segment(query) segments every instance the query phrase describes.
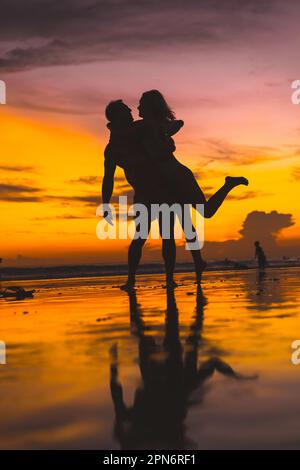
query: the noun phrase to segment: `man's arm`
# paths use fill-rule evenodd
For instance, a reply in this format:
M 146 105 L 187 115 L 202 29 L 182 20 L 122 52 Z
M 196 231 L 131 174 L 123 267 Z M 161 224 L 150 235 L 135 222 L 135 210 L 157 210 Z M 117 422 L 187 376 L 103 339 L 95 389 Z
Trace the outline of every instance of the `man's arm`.
M 112 159 L 110 154 L 109 147 L 107 147 L 104 154 L 105 158 L 104 163 L 104 175 L 102 183 L 102 204 L 103 216 L 109 224 L 113 225 L 113 220 L 111 210 L 109 204 L 113 193 L 114 183 L 114 176 L 116 168 L 116 162 Z
M 104 175 L 102 183 L 102 204 L 109 204 L 113 193 L 114 183 L 114 176 L 116 168 L 116 164 L 110 160 L 106 158 L 104 165 Z

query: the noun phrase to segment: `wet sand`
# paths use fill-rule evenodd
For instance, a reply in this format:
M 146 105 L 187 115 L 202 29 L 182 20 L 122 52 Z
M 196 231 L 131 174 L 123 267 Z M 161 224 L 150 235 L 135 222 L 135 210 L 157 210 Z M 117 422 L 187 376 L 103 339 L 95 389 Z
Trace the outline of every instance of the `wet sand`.
M 291 364 L 291 342 L 300 338 L 299 317 L 300 280 L 298 268 L 268 269 L 264 276 L 255 271 L 211 272 L 204 275 L 202 291 L 196 289 L 192 274 L 177 274 L 176 279 L 181 285 L 173 292 L 162 288 L 163 275 L 140 276 L 136 293 L 129 295 L 116 287 L 125 280 L 119 277 L 32 281 L 22 281 L 22 287 L 38 289 L 34 298 L 21 301 L 0 300 L 0 339 L 7 345 L 7 365 L 0 365 L 1 402 L 0 449 L 177 449 L 300 449 L 300 366 Z

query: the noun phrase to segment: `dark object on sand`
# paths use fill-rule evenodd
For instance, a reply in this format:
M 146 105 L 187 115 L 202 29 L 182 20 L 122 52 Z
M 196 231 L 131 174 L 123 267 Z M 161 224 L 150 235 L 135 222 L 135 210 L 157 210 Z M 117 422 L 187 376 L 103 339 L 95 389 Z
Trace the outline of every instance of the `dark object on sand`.
M 16 286 L 10 286 L 0 291 L 0 298 L 14 298 L 17 300 L 22 300 L 26 298 L 33 298 L 33 294 L 35 293 L 35 290 L 31 290 L 27 291 L 24 288 Z
M 243 263 L 235 262 L 233 268 L 233 269 L 238 270 L 243 270 L 248 269 L 250 268 L 246 265 L 248 264 Z

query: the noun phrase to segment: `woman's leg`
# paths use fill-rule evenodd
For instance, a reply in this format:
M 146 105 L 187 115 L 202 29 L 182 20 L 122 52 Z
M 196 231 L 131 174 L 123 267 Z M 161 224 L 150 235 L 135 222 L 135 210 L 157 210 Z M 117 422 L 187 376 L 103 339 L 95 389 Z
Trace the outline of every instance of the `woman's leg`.
M 229 176 L 225 178 L 225 182 L 223 186 L 204 204 L 204 217 L 209 218 L 213 216 L 217 211 L 233 188 L 240 185 L 248 185 L 248 180 L 243 177 L 229 177 Z
M 248 186 L 248 180 L 243 177 L 234 177 L 226 176 L 224 185 L 212 196 L 207 201 L 203 192 L 191 170 L 186 167 L 179 169 L 182 173 L 182 181 L 178 180 L 179 188 L 179 199 L 183 202 L 192 204 L 196 209 L 196 205 L 203 205 L 199 210 L 200 214 L 207 218 L 209 218 L 213 216 L 222 204 L 227 196 L 236 186 L 243 185 Z

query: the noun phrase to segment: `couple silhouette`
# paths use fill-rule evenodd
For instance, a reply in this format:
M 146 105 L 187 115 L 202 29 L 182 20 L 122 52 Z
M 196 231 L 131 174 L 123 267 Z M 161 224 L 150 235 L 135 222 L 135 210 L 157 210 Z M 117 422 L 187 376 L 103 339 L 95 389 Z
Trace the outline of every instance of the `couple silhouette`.
M 248 185 L 248 180 L 243 177 L 235 177 L 227 176 L 223 185 L 218 191 L 207 200 L 191 170 L 177 160 L 174 154 L 176 148 L 173 136 L 183 127 L 184 122 L 175 118 L 175 114 L 170 107 L 161 93 L 157 90 L 151 90 L 144 93 L 141 97 L 138 108 L 140 120 L 134 121 L 131 109 L 121 100 L 112 101 L 108 105 L 105 112 L 108 122 L 107 126 L 110 131 L 110 139 L 104 153 L 104 176 L 102 186 L 102 200 L 105 219 L 110 222 L 112 217 L 109 204 L 113 193 L 115 171 L 118 165 L 123 169 L 127 180 L 134 190 L 134 204 L 144 204 L 148 209 L 148 235 L 151 227 L 151 204 L 166 204 L 170 206 L 178 203 L 183 209 L 186 204 L 193 206 L 197 211 L 201 206 L 203 217 L 208 218 L 213 216 L 222 204 L 229 193 L 236 187 L 240 185 Z M 165 265 L 167 287 L 177 287 L 174 278 L 174 273 L 176 258 L 176 246 L 174 233 L 175 215 L 170 210 L 168 224 L 170 228 L 167 238 L 164 233 L 162 215 L 158 218 L 160 233 L 162 240 L 162 254 Z M 120 289 L 129 290 L 135 287 L 136 272 L 142 255 L 142 250 L 147 238 L 141 236 L 139 224 L 136 220 L 136 233 L 129 247 L 128 256 L 128 280 Z M 200 248 L 191 250 L 195 268 L 197 285 L 201 283 L 202 274 L 206 266 Z M 193 233 L 192 238 L 186 222 L 183 217 L 180 221 L 187 243 L 195 243 L 197 239 L 197 234 L 190 220 L 189 222 Z

